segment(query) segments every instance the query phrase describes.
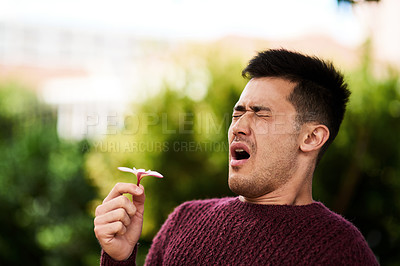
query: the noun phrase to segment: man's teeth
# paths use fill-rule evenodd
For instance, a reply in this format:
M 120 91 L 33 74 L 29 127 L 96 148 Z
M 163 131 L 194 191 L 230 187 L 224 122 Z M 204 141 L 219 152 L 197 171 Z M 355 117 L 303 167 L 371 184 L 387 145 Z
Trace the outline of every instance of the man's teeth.
M 234 151 L 239 152 L 244 152 L 244 149 L 237 149 Z

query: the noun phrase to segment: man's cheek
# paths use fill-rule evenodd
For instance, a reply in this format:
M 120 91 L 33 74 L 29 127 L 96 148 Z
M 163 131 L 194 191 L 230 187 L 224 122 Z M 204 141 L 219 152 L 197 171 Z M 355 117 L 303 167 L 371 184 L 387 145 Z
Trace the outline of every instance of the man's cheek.
M 271 133 L 271 124 L 264 121 L 258 121 L 254 124 L 253 131 L 256 135 L 266 135 Z

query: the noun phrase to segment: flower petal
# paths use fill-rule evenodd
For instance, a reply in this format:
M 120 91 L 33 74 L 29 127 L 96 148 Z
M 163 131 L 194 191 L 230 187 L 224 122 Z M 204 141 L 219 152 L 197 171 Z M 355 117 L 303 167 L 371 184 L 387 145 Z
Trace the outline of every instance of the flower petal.
M 132 168 L 136 175 L 137 175 L 138 171 L 134 166 L 133 168 Z
M 163 178 L 163 175 L 155 171 L 148 170 L 148 172 L 147 170 L 143 176 L 145 175 L 148 176 L 152 176 L 160 178 Z
M 133 169 L 125 167 L 118 167 L 118 170 L 126 172 L 129 172 L 134 174 L 137 175 L 137 173 L 136 169 Z

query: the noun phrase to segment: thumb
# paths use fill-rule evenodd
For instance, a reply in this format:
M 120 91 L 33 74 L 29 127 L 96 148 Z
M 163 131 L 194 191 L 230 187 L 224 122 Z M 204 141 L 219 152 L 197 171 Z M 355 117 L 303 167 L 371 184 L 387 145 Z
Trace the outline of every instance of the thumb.
M 140 186 L 136 188 L 135 194 L 132 194 L 132 199 L 133 203 L 136 207 L 138 212 L 141 214 L 145 213 L 144 212 L 145 195 L 144 191 L 144 187 L 142 185 L 138 185 Z

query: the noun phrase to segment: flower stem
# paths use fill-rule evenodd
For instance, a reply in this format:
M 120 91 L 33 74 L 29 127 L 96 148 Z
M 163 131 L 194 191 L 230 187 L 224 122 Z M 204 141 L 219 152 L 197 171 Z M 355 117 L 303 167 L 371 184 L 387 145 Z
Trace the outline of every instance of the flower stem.
M 137 185 L 138 187 L 142 178 L 142 173 L 140 172 L 138 173 L 137 174 L 137 178 L 138 182 L 137 180 Z

